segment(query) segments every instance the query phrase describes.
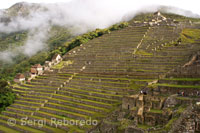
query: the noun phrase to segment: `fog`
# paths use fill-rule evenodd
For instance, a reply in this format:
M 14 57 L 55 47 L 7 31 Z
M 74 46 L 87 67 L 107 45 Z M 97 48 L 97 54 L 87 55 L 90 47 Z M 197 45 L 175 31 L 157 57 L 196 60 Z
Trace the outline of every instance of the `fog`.
M 192 17 L 199 17 L 197 9 L 192 7 L 195 3 L 192 5 L 187 5 L 189 6 L 177 4 L 181 2 L 180 0 L 174 1 L 170 0 L 167 2 L 159 2 L 155 0 L 150 1 L 142 0 L 138 1 L 130 0 L 73 0 L 66 3 L 44 4 L 45 3 L 40 4 L 41 8 L 34 10 L 30 10 L 29 16 L 23 16 L 19 15 L 15 17 L 12 17 L 9 23 L 0 23 L 0 32 L 6 33 L 10 33 L 24 30 L 28 31 L 28 38 L 24 45 L 16 48 L 15 51 L 11 50 L 0 52 L 0 60 L 7 60 L 12 61 L 12 57 L 16 56 L 18 51 L 28 56 L 35 55 L 37 52 L 47 48 L 46 42 L 49 38 L 48 31 L 51 26 L 55 25 L 62 26 L 66 27 L 70 29 L 74 29 L 70 34 L 76 35 L 84 33 L 93 30 L 97 28 L 105 28 L 119 22 L 128 20 L 132 18 L 137 14 L 143 12 L 154 12 L 158 10 L 162 6 L 173 6 L 175 7 L 167 8 L 166 12 L 174 13 Z M 23 3 L 25 7 L 26 6 L 30 6 L 33 4 Z M 4 17 L 4 13 L 0 11 L 0 17 Z

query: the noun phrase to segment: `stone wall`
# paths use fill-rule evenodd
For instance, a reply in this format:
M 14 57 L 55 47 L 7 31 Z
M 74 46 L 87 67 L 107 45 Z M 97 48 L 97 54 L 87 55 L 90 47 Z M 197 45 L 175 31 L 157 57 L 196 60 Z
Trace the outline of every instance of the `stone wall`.
M 178 120 L 174 122 L 176 123 L 172 126 L 171 132 L 182 133 L 196 133 L 200 132 L 200 106 L 196 105 L 192 106 L 189 106 L 187 110 L 183 113 L 182 114 Z

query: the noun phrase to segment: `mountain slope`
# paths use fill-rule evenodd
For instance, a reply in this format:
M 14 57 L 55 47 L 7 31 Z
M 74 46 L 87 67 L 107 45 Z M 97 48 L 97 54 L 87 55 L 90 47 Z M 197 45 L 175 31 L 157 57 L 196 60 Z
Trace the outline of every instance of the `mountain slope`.
M 142 88 L 146 86 L 147 83 L 158 79 L 170 70 L 176 67 L 176 66 L 185 64 L 189 59 L 188 57 L 195 52 L 200 50 L 200 47 L 195 37 L 179 36 L 186 32 L 182 30 L 186 28 L 192 31 L 196 28 L 195 24 L 191 24 L 186 21 L 178 23 L 171 18 L 168 18 L 157 23 L 153 20 L 160 20 L 159 16 L 151 14 L 148 18 L 149 22 L 145 21 L 131 21 L 129 27 L 106 34 L 81 45 L 73 49 L 64 55 L 64 60 L 61 64 L 61 67 L 56 65 L 53 69 L 53 72 L 45 72 L 45 74 L 31 81 L 21 85 L 15 85 L 13 89 L 19 96 L 15 102 L 15 103 L 8 107 L 0 116 L 0 123 L 7 129 L 18 131 L 27 132 L 82 132 L 91 131 L 96 129 L 102 132 L 115 131 L 115 128 L 108 126 L 110 124 L 112 125 L 116 120 L 112 113 L 115 110 L 119 108 L 122 103 L 123 96 L 139 93 Z M 51 118 L 56 118 L 56 120 L 86 120 L 90 119 L 98 121 L 99 125 L 97 128 L 95 124 L 93 125 L 83 125 L 79 123 L 78 125 L 62 125 L 63 123 L 56 128 L 55 124 L 51 125 Z M 39 123 L 32 125 L 20 126 L 20 118 L 26 118 L 26 120 L 46 120 L 45 126 L 39 128 Z M 6 122 L 10 118 L 16 118 L 17 122 L 17 125 L 13 127 L 8 126 Z M 110 122 L 102 121 L 109 117 Z M 153 113 L 157 113 L 161 111 L 154 110 Z M 106 125 L 101 126 L 102 122 Z M 71 64 L 65 63 L 71 61 Z

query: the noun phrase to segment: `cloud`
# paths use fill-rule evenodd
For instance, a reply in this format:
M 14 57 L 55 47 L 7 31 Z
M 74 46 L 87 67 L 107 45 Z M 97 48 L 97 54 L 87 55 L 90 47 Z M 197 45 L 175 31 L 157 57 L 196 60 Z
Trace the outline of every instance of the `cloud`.
M 128 20 L 133 17 L 140 12 L 154 12 L 159 9 L 160 5 L 172 6 L 176 6 L 179 8 L 174 8 L 172 7 L 166 10 L 168 12 L 175 13 L 187 16 L 200 17 L 195 13 L 199 12 L 194 8 L 194 14 L 191 6 L 181 5 L 179 0 L 175 1 L 170 0 L 166 2 L 161 2 L 157 0 L 148 1 L 144 0 L 137 1 L 131 0 L 73 0 L 67 3 L 42 4 L 40 4 L 41 8 L 31 11 L 29 15 L 24 17 L 20 16 L 20 15 L 16 17 L 12 17 L 9 23 L 0 23 L 0 32 L 9 33 L 20 31 L 29 31 L 27 40 L 24 45 L 17 48 L 24 54 L 28 56 L 31 56 L 44 49 L 48 46 L 44 43 L 48 40 L 49 35 L 48 31 L 52 25 L 57 25 L 66 27 L 75 30 L 71 33 L 75 35 L 80 34 L 93 30 L 97 28 L 105 28 L 116 23 L 121 21 Z M 4 60 L 7 56 L 9 59 L 18 54 L 9 50 L 0 53 Z M 186 11 L 182 9 L 189 9 L 190 11 Z M 31 4 L 27 4 L 25 5 L 31 6 Z M 0 17 L 2 14 L 0 11 Z

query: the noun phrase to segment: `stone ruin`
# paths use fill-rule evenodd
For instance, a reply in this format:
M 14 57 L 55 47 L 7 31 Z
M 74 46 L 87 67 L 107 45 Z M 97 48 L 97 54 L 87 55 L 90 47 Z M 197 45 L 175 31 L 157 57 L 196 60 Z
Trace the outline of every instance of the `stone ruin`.
M 139 94 L 137 95 L 133 95 L 124 97 L 122 103 L 122 109 L 127 109 L 129 110 L 132 117 L 137 124 L 144 124 L 152 126 L 158 125 L 163 125 L 167 123 L 170 118 L 172 114 L 167 108 L 164 108 L 164 104 L 166 99 L 163 97 L 159 97 L 147 95 Z

